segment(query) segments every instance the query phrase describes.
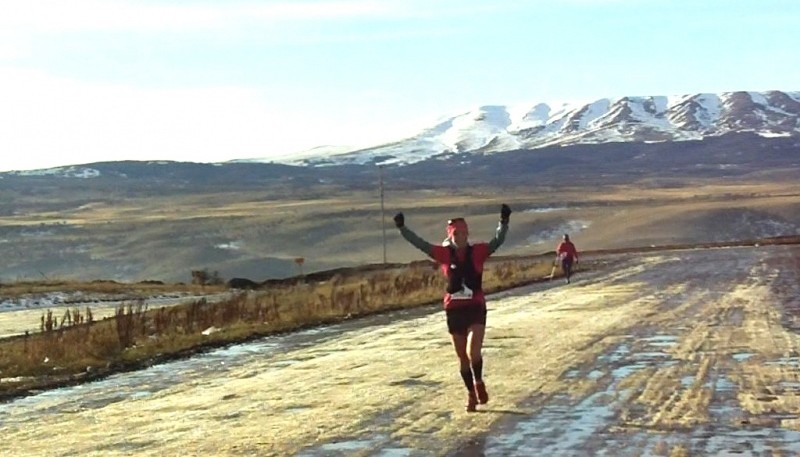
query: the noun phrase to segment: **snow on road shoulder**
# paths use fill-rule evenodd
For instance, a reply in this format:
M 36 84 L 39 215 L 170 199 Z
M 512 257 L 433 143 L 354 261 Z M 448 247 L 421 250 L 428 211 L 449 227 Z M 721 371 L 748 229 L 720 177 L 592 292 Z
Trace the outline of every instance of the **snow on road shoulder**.
M 139 299 L 123 294 L 109 295 L 78 292 L 51 292 L 40 294 L 27 294 L 16 297 L 0 297 L 0 313 L 12 311 L 70 307 L 77 306 L 83 307 L 94 304 L 116 304 L 134 301 Z M 171 293 L 142 298 L 145 302 L 155 304 L 171 303 L 177 300 L 188 300 L 205 297 L 211 301 L 222 297 L 226 297 L 230 294 L 225 293 L 206 296 L 201 296 L 184 293 Z

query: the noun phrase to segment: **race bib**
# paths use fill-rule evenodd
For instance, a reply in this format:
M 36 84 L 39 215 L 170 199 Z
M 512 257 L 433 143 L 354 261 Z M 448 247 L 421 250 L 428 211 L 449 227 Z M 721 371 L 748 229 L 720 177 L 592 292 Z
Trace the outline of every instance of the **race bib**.
M 460 300 L 467 299 L 471 299 L 473 296 L 473 292 L 470 288 L 465 285 L 463 285 L 462 289 L 459 291 L 451 294 L 451 299 L 456 299 Z

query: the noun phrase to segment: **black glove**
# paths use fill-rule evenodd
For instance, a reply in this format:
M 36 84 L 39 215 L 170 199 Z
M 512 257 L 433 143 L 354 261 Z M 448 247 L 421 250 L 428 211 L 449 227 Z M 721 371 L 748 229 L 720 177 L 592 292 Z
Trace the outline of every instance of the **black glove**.
M 397 228 L 401 228 L 404 227 L 404 216 L 402 212 L 398 212 L 394 217 L 394 221 Z
M 502 204 L 501 207 L 501 222 L 502 222 L 506 224 L 509 222 L 509 218 L 512 211 L 508 205 L 506 204 Z

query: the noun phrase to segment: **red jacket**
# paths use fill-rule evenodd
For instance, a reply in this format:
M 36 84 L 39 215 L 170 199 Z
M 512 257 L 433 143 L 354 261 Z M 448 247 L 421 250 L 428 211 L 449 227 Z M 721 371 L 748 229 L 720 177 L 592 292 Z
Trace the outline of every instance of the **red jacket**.
M 450 309 L 471 305 L 486 306 L 485 294 L 482 290 L 474 291 L 472 299 L 454 299 L 448 292 L 444 297 L 444 309 Z M 472 244 L 472 262 L 475 273 L 482 274 L 484 268 L 484 264 L 489 255 L 489 244 L 482 242 L 480 243 Z M 433 245 L 432 250 L 431 257 L 439 264 L 442 271 L 446 276 L 449 265 L 452 263 L 450 259 L 450 248 L 446 246 L 441 246 Z M 459 257 L 459 260 L 464 260 L 465 250 L 457 250 L 456 253 Z
M 459 264 L 462 262 L 451 262 L 450 255 L 450 246 L 434 245 L 421 238 L 408 228 L 403 225 L 400 229 L 401 235 L 414 246 L 436 261 L 440 266 L 443 273 L 450 279 L 451 264 L 455 263 Z M 504 241 L 509 224 L 501 222 L 498 226 L 494 238 L 487 243 L 479 242 L 471 245 L 472 269 L 476 275 L 482 275 L 485 261 Z M 465 292 L 452 294 L 446 293 L 444 300 L 444 309 L 450 309 L 465 306 L 486 306 L 485 297 L 481 284 L 480 290 L 474 290 L 471 297 L 467 298 Z M 456 253 L 463 263 L 466 250 Z
M 572 260 L 577 260 L 578 256 L 577 250 L 574 244 L 570 241 L 564 240 L 557 246 L 556 251 L 557 256 L 563 259 L 568 258 Z

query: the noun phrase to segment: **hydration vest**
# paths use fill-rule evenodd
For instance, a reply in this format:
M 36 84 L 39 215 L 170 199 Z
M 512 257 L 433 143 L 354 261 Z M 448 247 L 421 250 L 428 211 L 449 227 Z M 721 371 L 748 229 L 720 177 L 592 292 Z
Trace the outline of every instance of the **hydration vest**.
M 454 294 L 465 291 L 465 286 L 472 292 L 480 291 L 482 286 L 482 274 L 476 272 L 472 258 L 472 246 L 468 245 L 466 249 L 464 260 L 459 262 L 455 247 L 449 245 L 450 255 L 450 264 L 447 270 L 446 275 L 448 279 L 447 293 Z M 470 292 L 469 298 L 472 297 Z

